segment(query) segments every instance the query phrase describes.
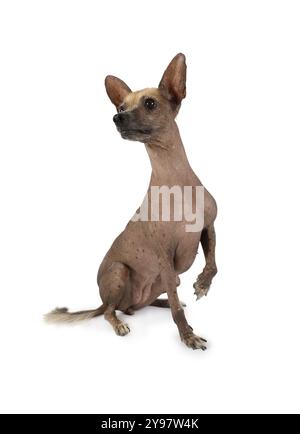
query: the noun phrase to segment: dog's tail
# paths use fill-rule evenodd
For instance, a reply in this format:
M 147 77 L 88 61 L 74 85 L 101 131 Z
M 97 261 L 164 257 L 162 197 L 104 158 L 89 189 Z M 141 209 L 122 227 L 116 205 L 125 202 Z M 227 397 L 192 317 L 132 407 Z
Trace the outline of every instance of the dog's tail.
M 44 315 L 45 321 L 51 323 L 71 323 L 89 319 L 93 318 L 100 315 L 104 314 L 107 307 L 103 304 L 98 308 L 93 310 L 89 310 L 73 312 L 69 312 L 67 308 L 57 308 L 50 312 Z

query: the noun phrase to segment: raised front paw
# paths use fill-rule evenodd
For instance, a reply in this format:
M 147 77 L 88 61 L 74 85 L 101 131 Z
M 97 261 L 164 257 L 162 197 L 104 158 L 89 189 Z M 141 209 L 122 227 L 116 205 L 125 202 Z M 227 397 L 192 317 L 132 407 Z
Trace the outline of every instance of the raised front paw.
M 210 288 L 211 283 L 211 279 L 210 279 L 205 276 L 204 276 L 201 274 L 193 285 L 193 286 L 195 290 L 194 295 L 195 293 L 196 297 L 197 300 L 203 297 L 203 296 L 207 296 L 208 292 Z
M 193 349 L 193 350 L 200 349 L 204 351 L 207 349 L 206 345 L 207 341 L 204 339 L 196 335 L 191 331 L 181 336 L 181 340 L 185 343 L 186 346 Z

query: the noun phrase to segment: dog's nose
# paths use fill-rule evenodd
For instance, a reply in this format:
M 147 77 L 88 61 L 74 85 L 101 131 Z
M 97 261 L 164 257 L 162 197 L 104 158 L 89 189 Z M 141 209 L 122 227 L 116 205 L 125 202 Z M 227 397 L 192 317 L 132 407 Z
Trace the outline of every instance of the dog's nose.
M 124 115 L 120 113 L 115 115 L 114 114 L 113 121 L 116 125 L 120 125 L 124 120 Z

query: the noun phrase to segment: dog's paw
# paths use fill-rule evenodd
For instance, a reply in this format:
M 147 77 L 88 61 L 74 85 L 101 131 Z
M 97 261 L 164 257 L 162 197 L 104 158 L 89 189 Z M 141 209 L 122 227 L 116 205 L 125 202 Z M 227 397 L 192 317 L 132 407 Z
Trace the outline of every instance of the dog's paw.
M 208 292 L 210 288 L 211 282 L 200 275 L 197 280 L 193 285 L 193 286 L 195 290 L 194 294 L 196 295 L 196 300 L 198 300 L 204 296 L 207 296 Z
M 210 288 L 210 286 L 204 286 L 200 284 L 197 282 L 196 281 L 193 285 L 193 286 L 195 290 L 194 294 L 196 295 L 196 300 L 198 300 L 204 296 L 207 296 L 208 292 Z
M 130 331 L 130 329 L 128 325 L 124 323 L 119 323 L 114 329 L 117 335 L 119 336 L 123 336 L 127 335 Z
M 181 339 L 185 344 L 186 346 L 193 349 L 193 350 L 200 349 L 204 351 L 207 349 L 206 345 L 207 341 L 204 339 L 196 335 L 192 332 L 190 332 L 186 334 L 182 336 L 181 335 Z
M 135 311 L 133 310 L 135 309 L 129 308 L 125 311 L 123 312 L 127 315 L 131 315 L 130 316 L 134 315 Z

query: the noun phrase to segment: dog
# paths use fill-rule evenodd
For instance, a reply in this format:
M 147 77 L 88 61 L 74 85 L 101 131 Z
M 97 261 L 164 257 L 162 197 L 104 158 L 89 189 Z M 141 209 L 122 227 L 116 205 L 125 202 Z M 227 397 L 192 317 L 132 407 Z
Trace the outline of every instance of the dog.
M 117 335 L 123 336 L 129 333 L 130 329 L 116 314 L 117 310 L 129 315 L 146 306 L 166 307 L 170 309 L 181 339 L 189 348 L 205 350 L 207 341 L 194 333 L 185 316 L 183 305 L 178 298 L 177 287 L 180 283 L 179 276 L 190 268 L 195 259 L 199 244 L 203 247 L 206 265 L 193 284 L 197 299 L 207 294 L 213 278 L 217 272 L 215 257 L 216 238 L 214 224 L 217 214 L 217 204 L 212 196 L 203 186 L 189 164 L 175 119 L 186 93 L 186 62 L 184 54 L 179 53 L 171 61 L 164 73 L 158 87 L 133 91 L 119 78 L 110 75 L 105 78 L 106 93 L 118 111 L 112 119 L 122 138 L 144 143 L 152 165 L 152 173 L 149 188 L 144 203 L 150 207 L 159 203 L 160 198 L 153 199 L 151 195 L 153 188 L 176 188 L 182 193 L 186 187 L 191 188 L 189 211 L 195 208 L 198 188 L 202 190 L 202 224 L 200 229 L 187 231 L 188 218 L 163 220 L 161 210 L 151 219 L 140 218 L 141 206 L 137 211 L 124 230 L 115 240 L 101 263 L 97 278 L 100 294 L 103 303 L 98 309 L 78 312 L 70 312 L 65 308 L 58 308 L 46 315 L 46 320 L 52 322 L 71 322 L 95 317 L 103 314 L 105 319 L 111 324 Z M 174 213 L 178 210 L 179 202 L 174 199 L 170 206 Z M 158 298 L 164 293 L 168 294 L 166 299 Z

